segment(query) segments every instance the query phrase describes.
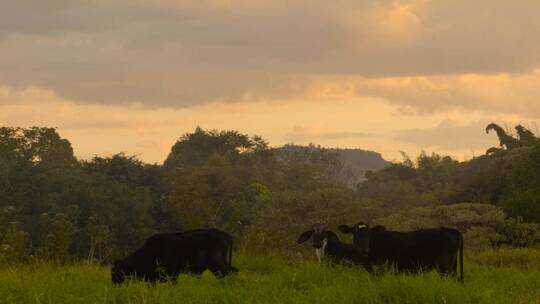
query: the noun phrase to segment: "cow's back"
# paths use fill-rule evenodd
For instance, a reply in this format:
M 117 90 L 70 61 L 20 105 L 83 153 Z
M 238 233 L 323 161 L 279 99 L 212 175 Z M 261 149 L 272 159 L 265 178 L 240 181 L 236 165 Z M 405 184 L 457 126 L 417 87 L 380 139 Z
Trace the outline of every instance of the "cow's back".
M 458 248 L 457 235 L 461 235 L 458 230 L 446 228 L 435 228 L 433 229 L 425 229 L 408 232 L 382 231 L 374 233 L 371 236 L 369 257 L 371 262 L 378 264 L 389 262 L 395 264 L 399 270 L 416 270 L 420 268 L 447 268 L 457 253 Z
M 233 239 L 231 235 L 215 228 L 209 228 L 205 229 L 196 229 L 183 231 L 179 232 L 168 233 L 160 234 L 164 236 L 169 236 L 181 238 L 188 237 L 192 239 L 195 238 L 200 238 L 200 240 L 213 241 L 218 242 L 222 244 L 232 244 Z
M 207 229 L 202 229 L 190 230 L 183 232 L 192 235 L 203 235 L 207 242 L 214 242 L 214 251 L 217 251 L 213 258 L 218 258 L 218 256 L 226 262 L 230 267 L 232 264 L 233 237 L 229 234 L 223 231 L 219 230 L 215 228 L 209 228 Z
M 174 272 L 185 270 L 192 271 L 199 271 L 208 264 L 208 260 L 213 252 L 218 251 L 222 248 L 220 241 L 213 233 L 200 230 L 195 233 L 187 232 L 167 233 L 157 234 L 148 238 L 141 248 L 123 260 L 139 272 L 146 274 L 153 272 L 158 267 L 162 267 L 170 270 Z

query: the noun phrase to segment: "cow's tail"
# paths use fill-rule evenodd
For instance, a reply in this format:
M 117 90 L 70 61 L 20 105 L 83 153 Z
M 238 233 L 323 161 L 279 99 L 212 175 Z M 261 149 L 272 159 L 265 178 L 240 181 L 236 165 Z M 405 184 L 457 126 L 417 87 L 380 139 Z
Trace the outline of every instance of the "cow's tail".
M 462 283 L 464 283 L 464 279 L 463 258 L 463 248 L 464 242 L 462 234 L 461 233 L 459 234 L 460 238 L 459 250 L 460 268 L 460 277 L 459 281 Z
M 228 263 L 229 267 L 232 267 L 232 261 L 233 241 L 232 237 L 231 237 L 229 245 L 228 259 Z

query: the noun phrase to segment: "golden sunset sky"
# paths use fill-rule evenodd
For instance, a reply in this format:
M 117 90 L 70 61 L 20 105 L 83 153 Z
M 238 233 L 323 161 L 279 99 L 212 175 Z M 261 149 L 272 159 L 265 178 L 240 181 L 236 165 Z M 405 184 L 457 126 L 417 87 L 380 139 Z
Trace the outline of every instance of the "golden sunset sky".
M 77 156 L 84 158 L 121 152 L 138 155 L 142 160 L 161 163 L 178 137 L 198 126 L 207 129 L 235 129 L 244 133 L 262 135 L 273 147 L 288 143 L 306 144 L 312 142 L 323 146 L 359 148 L 378 151 L 388 160 L 399 160 L 400 150 L 415 156 L 422 150 L 452 155 L 460 160 L 483 154 L 486 148 L 498 145 L 496 135 L 483 132 L 486 124 L 492 121 L 510 127 L 519 122 L 537 132 L 536 123 L 540 117 L 540 0 L 414 0 L 408 1 L 322 0 L 273 1 L 269 0 L 19 0 L 0 2 L 0 126 L 56 126 L 61 135 L 71 141 Z

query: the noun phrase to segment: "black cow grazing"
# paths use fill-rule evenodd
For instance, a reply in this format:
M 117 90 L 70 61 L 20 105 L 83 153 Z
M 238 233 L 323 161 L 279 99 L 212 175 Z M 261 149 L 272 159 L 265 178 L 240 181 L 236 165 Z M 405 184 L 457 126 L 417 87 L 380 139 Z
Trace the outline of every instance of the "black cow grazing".
M 398 272 L 414 272 L 420 270 L 436 269 L 442 274 L 456 276 L 457 272 L 458 252 L 460 263 L 460 281 L 463 282 L 463 236 L 458 230 L 446 228 L 439 228 L 419 230 L 408 232 L 387 231 L 382 225 L 371 228 L 366 224 L 361 222 L 353 226 L 341 225 L 337 228 L 342 232 L 353 234 L 353 243 L 367 260 L 368 271 L 374 265 L 393 264 Z
M 167 233 L 170 235 L 177 236 L 181 236 L 187 233 L 193 234 L 200 233 L 208 233 L 208 230 L 212 232 L 214 238 L 216 238 L 224 246 L 228 247 L 228 257 L 226 257 L 227 263 L 232 268 L 232 257 L 233 243 L 233 239 L 231 235 L 215 228 L 204 228 L 202 229 L 195 229 L 181 232 Z
M 351 244 L 342 243 L 334 232 L 328 230 L 326 224 L 313 224 L 312 229 L 304 232 L 300 235 L 297 242 L 299 244 L 306 242 L 309 238 L 313 238 L 313 247 L 315 248 L 318 261 L 321 262 L 323 257 L 326 255 L 331 258 L 332 261 L 337 262 L 343 262 L 345 261 L 357 264 L 362 264 L 364 260 L 360 256 L 358 248 Z
M 170 277 L 174 280 L 182 272 L 200 274 L 208 269 L 214 273 L 218 278 L 237 271 L 231 264 L 232 260 L 232 237 L 225 232 L 215 229 L 200 229 L 181 232 L 157 234 L 148 238 L 141 248 L 126 258 L 115 262 L 111 270 L 112 282 L 116 284 L 122 283 L 126 276 L 132 276 L 138 279 L 145 280 L 152 282 L 163 281 Z

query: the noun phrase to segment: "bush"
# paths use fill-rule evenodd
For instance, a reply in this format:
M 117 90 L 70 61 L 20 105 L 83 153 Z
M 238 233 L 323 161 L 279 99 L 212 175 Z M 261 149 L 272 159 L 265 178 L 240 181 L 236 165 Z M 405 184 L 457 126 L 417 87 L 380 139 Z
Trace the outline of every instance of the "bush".
M 391 230 L 406 231 L 437 227 L 448 227 L 455 228 L 462 232 L 464 236 L 466 247 L 477 250 L 499 247 L 503 245 L 514 247 L 530 247 L 540 242 L 540 225 L 533 223 L 526 223 L 519 219 L 507 218 L 502 208 L 487 204 L 479 204 L 464 203 L 448 205 L 425 207 L 399 210 L 388 216 L 382 216 L 376 219 L 373 223 L 386 225 Z
M 532 269 L 540 269 L 540 250 L 527 248 L 501 248 L 494 250 L 490 250 L 468 254 L 466 258 L 473 263 L 484 266 L 499 267 L 514 267 L 527 270 Z

